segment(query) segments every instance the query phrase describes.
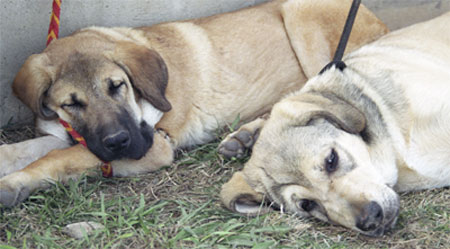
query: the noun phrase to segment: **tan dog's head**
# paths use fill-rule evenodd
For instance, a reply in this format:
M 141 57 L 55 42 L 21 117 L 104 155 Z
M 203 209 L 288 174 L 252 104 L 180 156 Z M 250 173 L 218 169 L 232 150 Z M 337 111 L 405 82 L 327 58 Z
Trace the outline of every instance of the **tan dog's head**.
M 138 159 L 144 156 L 147 151 L 152 145 L 154 121 L 147 120 L 140 109 L 147 108 L 154 115 L 153 119 L 158 120 L 163 112 L 168 112 L 172 108 L 165 96 L 165 91 L 168 80 L 168 74 L 166 66 L 161 57 L 155 52 L 130 40 L 118 41 L 94 28 L 80 31 L 68 37 L 54 41 L 43 53 L 30 56 L 25 63 L 14 80 L 13 87 L 15 94 L 37 114 L 39 118 L 48 119 L 61 118 L 69 123 L 86 139 L 88 148 L 102 160 L 110 161 L 122 158 Z
M 386 181 L 379 169 L 374 166 L 374 159 L 369 154 L 370 146 L 361 134 L 366 127 L 366 116 L 352 105 L 338 98 L 330 92 L 320 94 L 312 91 L 308 93 L 298 93 L 286 98 L 274 106 L 270 118 L 265 124 L 253 148 L 252 155 L 242 172 L 235 173 L 233 177 L 222 189 L 222 200 L 231 210 L 243 213 L 252 214 L 268 210 L 260 204 L 264 200 L 276 203 L 281 209 L 305 216 L 312 216 L 328 222 L 339 224 L 370 236 L 379 236 L 395 224 L 399 208 L 399 198 L 392 188 L 392 183 Z M 341 72 L 333 67 L 332 72 L 326 72 L 324 77 L 320 76 L 313 78 L 308 84 L 325 79 L 332 81 L 344 81 L 349 79 Z M 329 77 L 334 73 L 336 77 Z

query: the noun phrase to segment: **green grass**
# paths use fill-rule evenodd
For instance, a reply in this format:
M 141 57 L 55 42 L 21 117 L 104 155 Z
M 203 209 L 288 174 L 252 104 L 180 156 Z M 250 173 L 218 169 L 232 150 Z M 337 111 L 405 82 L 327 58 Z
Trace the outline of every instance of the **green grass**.
M 100 176 L 84 177 L 65 185 L 55 184 L 52 188 L 34 193 L 27 201 L 12 209 L 0 208 L 0 249 L 7 248 L 447 248 L 450 243 L 450 188 L 402 194 L 402 208 L 398 223 L 393 231 L 380 238 L 370 238 L 341 227 L 327 224 L 313 219 L 303 219 L 293 215 L 274 212 L 258 217 L 245 217 L 227 211 L 220 202 L 219 195 L 221 185 L 231 177 L 232 173 L 241 169 L 245 160 L 236 160 L 226 161 L 216 153 L 217 141 L 187 152 L 180 151 L 174 164 L 154 173 L 137 177 L 105 179 Z M 74 239 L 62 232 L 65 225 L 82 221 L 93 221 L 105 225 L 104 229 L 82 239 Z M 0 140 L 10 142 L 4 132 L 0 131 Z

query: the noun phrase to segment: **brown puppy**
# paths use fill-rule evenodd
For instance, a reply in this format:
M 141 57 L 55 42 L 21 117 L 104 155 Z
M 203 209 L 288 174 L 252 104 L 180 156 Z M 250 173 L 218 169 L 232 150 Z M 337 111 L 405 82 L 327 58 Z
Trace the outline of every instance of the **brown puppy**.
M 40 54 L 33 55 L 27 60 L 15 79 L 13 87 L 17 96 L 37 114 L 37 126 L 46 136 L 16 144 L 0 146 L 0 202 L 8 206 L 14 205 L 26 198 L 32 190 L 46 186 L 49 181 L 64 181 L 100 164 L 100 159 L 112 162 L 114 176 L 124 176 L 156 170 L 172 162 L 174 149 L 203 143 L 212 140 L 216 129 L 233 121 L 239 114 L 243 121 L 249 121 L 270 110 L 271 106 L 285 94 L 302 87 L 306 80 L 317 73 L 330 59 L 334 51 L 350 5 L 350 1 L 317 0 L 279 0 L 235 12 L 183 22 L 173 22 L 139 28 L 106 28 L 94 27 L 83 29 L 68 37 L 55 41 Z M 363 7 L 359 12 L 349 46 L 349 51 L 377 38 L 387 32 L 387 28 L 373 14 Z M 87 140 L 88 149 L 74 144 L 58 121 L 57 116 L 68 122 Z

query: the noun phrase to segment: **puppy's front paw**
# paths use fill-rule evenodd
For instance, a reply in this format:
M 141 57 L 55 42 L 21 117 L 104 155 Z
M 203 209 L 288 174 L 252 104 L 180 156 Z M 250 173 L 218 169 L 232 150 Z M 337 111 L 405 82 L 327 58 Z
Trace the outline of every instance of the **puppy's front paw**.
M 246 150 L 251 148 L 255 142 L 258 132 L 253 133 L 245 129 L 240 129 L 232 133 L 227 136 L 219 145 L 218 152 L 228 158 L 234 157 L 238 158 L 242 158 L 245 154 Z
M 157 136 L 159 136 L 169 143 L 174 150 L 177 146 L 176 143 L 171 137 L 169 133 L 168 133 L 164 130 L 160 128 L 157 128 L 154 135 Z

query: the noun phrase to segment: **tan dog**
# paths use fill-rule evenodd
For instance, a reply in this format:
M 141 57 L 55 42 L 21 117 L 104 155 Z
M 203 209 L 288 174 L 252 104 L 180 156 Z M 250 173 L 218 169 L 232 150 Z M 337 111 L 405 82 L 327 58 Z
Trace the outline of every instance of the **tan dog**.
M 100 159 L 112 162 L 114 176 L 124 176 L 157 170 L 162 166 L 172 164 L 174 149 L 204 143 L 214 138 L 215 130 L 234 120 L 239 115 L 243 121 L 249 121 L 266 112 L 285 94 L 302 87 L 307 78 L 316 74 L 331 57 L 344 23 L 350 4 L 329 0 L 301 0 L 283 1 L 279 0 L 235 12 L 190 21 L 166 23 L 144 28 L 106 28 L 94 27 L 81 30 L 68 37 L 55 41 L 41 54 L 32 55 L 25 63 L 14 81 L 13 88 L 18 97 L 37 114 L 37 126 L 46 136 L 16 144 L 0 146 L 0 203 L 9 206 L 14 205 L 26 198 L 32 190 L 47 186 L 49 181 L 63 181 L 78 176 L 90 168 L 96 167 L 101 163 Z M 375 39 L 387 32 L 386 28 L 368 9 L 362 8 L 350 44 L 350 50 Z M 57 116 L 68 122 L 86 139 L 89 150 L 74 144 L 58 121 Z
M 261 129 L 258 139 L 254 145 L 252 155 L 242 172 L 235 173 L 231 180 L 223 186 L 221 196 L 226 206 L 236 212 L 254 214 L 269 209 L 260 203 L 265 199 L 268 203 L 272 202 L 284 210 L 342 225 L 371 236 L 381 236 L 388 229 L 394 226 L 399 210 L 399 198 L 396 191 L 407 191 L 450 186 L 450 28 L 450 12 L 441 17 L 394 32 L 343 57 L 347 67 L 341 70 L 334 67 L 309 80 L 303 89 L 276 103 L 268 120 L 260 119 L 248 124 L 225 139 L 220 148 L 240 144 L 242 148 L 234 150 L 237 156 L 245 146 L 239 142 L 240 132 L 251 138 Z

